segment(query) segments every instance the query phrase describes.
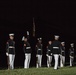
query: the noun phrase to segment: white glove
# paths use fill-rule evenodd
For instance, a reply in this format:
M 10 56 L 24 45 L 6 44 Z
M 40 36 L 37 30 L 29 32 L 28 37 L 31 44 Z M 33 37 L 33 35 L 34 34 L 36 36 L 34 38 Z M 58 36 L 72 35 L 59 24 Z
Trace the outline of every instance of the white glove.
M 6 56 L 8 56 L 8 53 L 6 53 Z
M 38 55 L 35 56 L 38 57 Z
M 61 55 L 60 53 L 59 56 Z
M 53 55 L 52 52 L 51 55 Z
M 27 35 L 29 35 L 29 31 L 27 31 Z
M 48 56 L 48 54 L 45 55 Z
M 22 40 L 23 42 L 25 38 L 25 37 L 23 35 Z
M 75 58 L 72 56 L 70 56 L 70 58 Z

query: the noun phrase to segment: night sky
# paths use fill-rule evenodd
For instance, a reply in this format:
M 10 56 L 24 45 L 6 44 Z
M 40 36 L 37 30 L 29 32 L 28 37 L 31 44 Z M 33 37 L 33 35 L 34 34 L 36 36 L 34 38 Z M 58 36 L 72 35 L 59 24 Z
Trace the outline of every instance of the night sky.
M 47 43 L 49 40 L 53 40 L 53 35 L 58 34 L 56 35 L 60 35 L 60 41 L 65 41 L 66 43 L 66 60 L 68 59 L 69 62 L 69 49 L 70 45 L 69 44 L 73 42 L 75 43 L 76 41 L 76 9 L 75 11 L 76 7 L 76 2 L 64 0 L 56 1 L 58 0 L 51 0 L 53 1 L 47 0 L 48 1 L 40 0 L 26 0 L 22 1 L 24 0 L 18 1 L 20 0 L 16 1 L 12 0 L 14 1 L 8 0 L 9 1 L 5 0 L 0 0 L 0 67 L 7 67 L 6 56 L 5 54 L 6 50 L 6 43 L 9 38 L 8 35 L 10 33 L 15 33 L 16 49 L 16 53 L 15 66 L 17 67 L 22 66 L 23 68 L 24 62 L 23 64 L 24 60 L 24 55 L 23 50 L 22 46 L 23 48 L 23 42 L 21 40 L 22 36 L 25 35 L 27 30 L 30 32 L 30 41 L 29 41 L 32 47 L 32 55 L 31 66 L 35 66 L 36 61 L 34 60 L 35 58 L 35 48 L 34 48 L 37 41 L 37 37 L 41 37 L 43 38 L 43 42 L 44 48 L 43 46 L 44 54 L 43 61 L 43 65 L 46 65 L 46 56 L 45 58 L 46 50 Z M 33 17 L 34 17 L 36 28 L 36 36 L 34 37 L 32 36 L 33 30 Z

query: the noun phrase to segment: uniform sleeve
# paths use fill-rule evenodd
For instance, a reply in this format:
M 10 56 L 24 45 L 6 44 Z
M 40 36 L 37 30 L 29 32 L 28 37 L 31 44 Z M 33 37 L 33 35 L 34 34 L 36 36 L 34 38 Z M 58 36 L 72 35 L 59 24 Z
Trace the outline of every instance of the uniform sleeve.
M 14 42 L 14 54 L 15 52 L 15 40 Z
M 6 52 L 8 53 L 9 52 L 9 48 L 7 47 L 9 47 L 9 43 L 7 41 L 6 46 Z
M 29 35 L 27 35 L 27 39 L 29 40 Z
M 74 50 L 74 57 L 75 55 L 75 48 Z
M 38 49 L 38 44 L 36 44 L 36 49 Z
M 36 55 L 38 53 L 37 49 L 38 49 L 37 43 L 35 48 L 36 52 Z
M 30 43 L 28 43 L 28 44 L 30 48 L 30 52 L 32 53 L 32 49 Z
M 51 53 L 53 53 L 53 44 L 51 44 Z
M 65 53 L 65 48 L 64 50 L 64 55 Z
M 15 40 L 14 42 L 14 48 L 15 46 Z
M 60 46 L 60 54 L 62 54 L 62 46 Z
M 42 53 L 43 55 L 43 44 L 41 44 Z
M 60 44 L 60 48 L 59 46 L 60 52 L 61 55 L 61 50 L 62 48 L 61 41 Z
M 71 56 L 71 47 L 69 50 L 69 56 Z
M 50 47 L 51 52 L 52 54 L 52 44 Z
M 46 48 L 46 51 L 47 49 L 46 54 L 48 54 L 48 45 Z
M 23 50 L 25 54 L 26 45 L 24 42 L 23 49 Z

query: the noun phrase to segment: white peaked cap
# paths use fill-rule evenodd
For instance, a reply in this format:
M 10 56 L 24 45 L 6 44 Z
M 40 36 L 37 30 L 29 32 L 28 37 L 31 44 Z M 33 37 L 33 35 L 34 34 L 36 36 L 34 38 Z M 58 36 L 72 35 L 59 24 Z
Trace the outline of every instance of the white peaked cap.
M 65 42 L 61 42 L 61 44 L 65 44 Z
M 41 40 L 43 38 L 38 38 Z
M 12 34 L 9 34 L 9 36 L 14 36 L 14 33 L 10 33 Z
M 42 40 L 41 36 L 39 39 L 38 37 L 38 40 Z
M 57 38 L 59 38 L 59 35 L 53 35 Z
M 69 44 L 72 45 L 74 45 L 74 43 Z

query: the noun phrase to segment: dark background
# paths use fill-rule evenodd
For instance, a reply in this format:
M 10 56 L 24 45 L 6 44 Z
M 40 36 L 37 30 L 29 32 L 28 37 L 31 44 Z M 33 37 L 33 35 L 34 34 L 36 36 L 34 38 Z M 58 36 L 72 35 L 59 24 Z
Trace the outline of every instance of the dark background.
M 42 37 L 43 39 L 43 65 L 46 66 L 46 58 L 45 53 L 46 55 L 46 50 L 47 42 L 50 40 L 54 40 L 53 37 L 55 34 L 60 35 L 60 41 L 65 41 L 66 43 L 66 62 L 69 62 L 69 51 L 70 43 L 74 42 L 75 44 L 76 40 L 76 9 L 76 2 L 74 2 L 70 0 L 69 1 L 65 0 L 59 0 L 61 1 L 54 0 L 50 1 L 50 0 L 45 1 L 43 0 L 24 0 L 19 1 L 13 0 L 14 1 L 6 0 L 0 0 L 0 67 L 2 68 L 6 68 L 7 66 L 7 61 L 5 53 L 6 53 L 6 43 L 9 38 L 8 34 L 11 33 L 15 33 L 16 50 L 15 67 L 23 67 L 24 63 L 24 59 L 23 46 L 23 42 L 21 40 L 23 35 L 25 35 L 27 30 L 30 32 L 30 43 L 32 47 L 32 52 L 31 67 L 34 67 L 36 62 L 35 51 L 35 45 L 37 41 L 37 37 Z M 32 36 L 33 30 L 33 16 L 35 20 L 36 30 L 36 36 L 34 37 Z

